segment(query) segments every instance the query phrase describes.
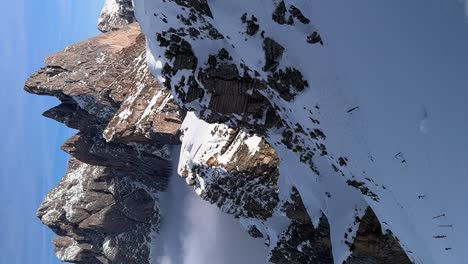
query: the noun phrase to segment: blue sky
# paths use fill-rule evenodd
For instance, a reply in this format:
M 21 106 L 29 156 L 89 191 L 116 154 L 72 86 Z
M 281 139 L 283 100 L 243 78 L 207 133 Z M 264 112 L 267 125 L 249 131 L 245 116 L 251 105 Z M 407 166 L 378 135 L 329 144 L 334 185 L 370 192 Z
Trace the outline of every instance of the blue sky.
M 42 225 L 35 215 L 36 210 L 46 193 L 55 186 L 63 175 L 68 157 L 59 148 L 63 141 L 74 132 L 56 122 L 42 117 L 41 113 L 58 103 L 56 99 L 30 95 L 22 90 L 25 79 L 32 73 L 43 65 L 43 60 L 46 55 L 61 50 L 67 45 L 97 34 L 96 22 L 103 1 L 89 0 L 47 0 L 43 1 L 31 0 L 16 0 L 10 2 L 0 18 L 1 23 L 0 32 L 0 84 L 0 97 L 3 101 L 0 105 L 0 137 L 3 141 L 0 151 L 0 246 L 1 250 L 0 263 L 18 264 L 41 263 L 58 263 L 53 254 L 51 243 L 52 233 Z

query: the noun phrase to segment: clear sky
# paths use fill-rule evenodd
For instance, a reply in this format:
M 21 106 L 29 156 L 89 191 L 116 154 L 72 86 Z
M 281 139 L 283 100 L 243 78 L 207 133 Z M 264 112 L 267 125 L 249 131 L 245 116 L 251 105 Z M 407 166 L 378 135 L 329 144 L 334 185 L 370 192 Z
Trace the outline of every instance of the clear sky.
M 43 65 L 43 60 L 46 55 L 60 50 L 70 44 L 99 33 L 96 28 L 98 14 L 104 1 L 90 0 L 47 0 L 43 1 L 31 0 L 16 0 L 10 2 L 2 12 L 0 25 L 0 99 L 0 136 L 2 143 L 0 150 L 0 264 L 43 264 L 58 263 L 54 255 L 51 243 L 52 233 L 35 217 L 35 212 L 46 193 L 55 186 L 63 175 L 68 157 L 58 148 L 73 132 L 57 122 L 42 117 L 41 113 L 58 103 L 55 99 L 30 95 L 23 91 L 22 87 L 26 78 Z

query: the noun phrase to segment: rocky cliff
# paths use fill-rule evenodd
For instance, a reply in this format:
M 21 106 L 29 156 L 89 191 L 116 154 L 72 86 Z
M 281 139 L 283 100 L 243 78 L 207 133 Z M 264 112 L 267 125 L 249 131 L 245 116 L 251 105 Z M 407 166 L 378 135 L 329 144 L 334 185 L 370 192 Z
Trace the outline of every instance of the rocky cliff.
M 150 49 L 147 54 L 145 36 L 133 21 L 133 5 L 128 1 L 107 1 L 99 23 L 100 30 L 109 32 L 73 45 L 47 58 L 44 67 L 28 79 L 24 88 L 30 93 L 57 97 L 62 103 L 43 114 L 79 131 L 61 147 L 71 156 L 67 171 L 60 184 L 48 194 L 38 210 L 38 217 L 58 235 L 53 241 L 57 257 L 62 261 L 80 263 L 149 263 L 151 247 L 161 225 L 165 224 L 159 211 L 158 194 L 166 189 L 170 167 L 168 145 L 181 145 L 179 173 L 199 196 L 237 218 L 251 236 L 263 238 L 270 251 L 268 259 L 271 263 L 337 263 L 360 264 L 383 263 L 411 263 L 396 237 L 381 222 L 370 205 L 362 196 L 372 200 L 380 199 L 360 178 L 356 178 L 347 169 L 349 158 L 328 153 L 325 130 L 321 125 L 320 105 L 309 103 L 302 106 L 307 122 L 295 116 L 289 104 L 312 86 L 302 68 L 287 60 L 287 50 L 283 39 L 271 35 L 256 13 L 242 13 L 237 19 L 242 29 L 235 34 L 213 21 L 214 8 L 205 1 L 158 1 L 157 10 L 148 9 L 154 22 L 141 21 Z M 324 45 L 320 34 L 298 7 L 277 0 L 269 19 L 278 27 L 300 28 L 304 43 L 313 47 Z M 257 44 L 256 51 L 263 58 L 253 64 L 230 40 L 236 34 Z M 341 213 L 335 210 L 342 210 L 347 218 L 339 228 L 336 219 Z M 310 179 L 303 184 L 291 177 L 291 173 Z M 200 47 L 214 43 L 216 47 L 207 54 Z M 308 190 L 312 181 L 320 183 Z M 299 171 L 286 166 L 298 166 Z M 136 0 L 136 7 L 143 8 Z
M 178 132 L 183 114 L 173 102 L 168 94 L 150 74 L 146 65 L 145 40 L 136 23 L 115 32 L 111 32 L 70 46 L 61 52 L 50 56 L 46 59 L 46 66 L 30 77 L 25 86 L 26 91 L 37 94 L 55 96 L 61 101 L 60 105 L 47 111 L 43 114 L 77 130 L 77 134 L 68 140 L 62 147 L 71 157 L 66 174 L 58 186 L 50 192 L 38 210 L 38 215 L 42 222 L 50 227 L 59 236 L 53 241 L 59 260 L 80 263 L 147 263 L 149 258 L 149 247 L 150 235 L 157 232 L 160 221 L 156 194 L 166 188 L 168 174 L 171 169 L 167 145 L 178 141 Z

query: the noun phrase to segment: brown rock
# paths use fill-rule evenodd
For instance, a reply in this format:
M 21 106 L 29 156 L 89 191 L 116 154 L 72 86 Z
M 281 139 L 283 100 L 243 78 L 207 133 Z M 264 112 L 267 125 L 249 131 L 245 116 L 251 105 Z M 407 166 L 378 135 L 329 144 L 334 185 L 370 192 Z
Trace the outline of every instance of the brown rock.
M 49 56 L 46 60 L 46 66 L 30 77 L 25 86 L 26 91 L 37 94 L 54 96 L 61 100 L 60 105 L 47 111 L 45 115 L 80 131 L 61 147 L 72 156 L 66 174 L 59 184 L 47 195 L 37 212 L 38 217 L 58 235 L 53 241 L 58 258 L 63 261 L 79 263 L 149 263 L 149 234 L 156 229 L 160 217 L 154 194 L 165 189 L 170 166 L 166 144 L 178 143 L 178 132 L 182 115 L 172 100 L 169 92 L 154 79 L 146 66 L 145 55 L 145 39 L 137 25 L 133 24 L 116 31 L 101 35 L 70 46 L 63 51 Z M 161 100 L 151 100 L 151 94 L 161 94 Z M 135 114 L 126 116 L 122 114 L 129 107 Z

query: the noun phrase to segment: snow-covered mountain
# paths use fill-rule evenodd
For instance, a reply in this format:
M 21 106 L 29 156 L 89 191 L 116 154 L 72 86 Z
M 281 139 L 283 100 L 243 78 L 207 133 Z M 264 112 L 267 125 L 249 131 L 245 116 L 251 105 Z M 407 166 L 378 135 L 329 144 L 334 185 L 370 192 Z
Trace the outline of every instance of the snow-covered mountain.
M 429 60 L 421 50 L 421 45 L 427 39 L 426 24 L 413 22 L 412 15 L 416 13 L 439 35 L 443 33 L 432 19 L 447 19 L 447 14 L 424 10 L 400 0 L 385 4 L 366 0 L 339 4 L 335 1 L 261 0 L 216 1 L 206 0 L 136 0 L 131 1 L 106 1 L 100 21 L 101 31 L 113 31 L 70 47 L 46 60 L 46 66 L 28 80 L 26 88 L 29 92 L 57 96 L 63 103 L 45 114 L 81 131 L 63 146 L 73 157 L 62 183 L 48 195 L 38 213 L 39 217 L 60 236 L 54 241 L 58 257 L 65 261 L 92 263 L 149 263 L 160 241 L 159 230 L 165 223 L 159 197 L 167 188 L 167 174 L 171 166 L 169 149 L 180 148 L 178 172 L 202 199 L 216 205 L 224 212 L 235 216 L 252 237 L 263 238 L 269 250 L 268 261 L 272 263 L 468 263 L 465 221 L 468 217 L 464 205 L 467 182 L 466 152 L 468 125 L 459 123 L 467 112 L 465 92 L 457 88 L 468 81 L 460 71 L 446 73 L 447 61 L 441 54 L 445 43 L 438 41 L 423 47 L 433 55 Z M 432 76 L 411 69 L 412 65 L 424 68 Z M 445 33 L 446 39 L 455 42 L 456 36 Z M 142 31 L 133 23 L 133 11 Z M 400 16 L 396 23 L 390 11 Z M 452 85 L 442 90 L 443 83 Z M 405 36 L 407 45 L 400 40 Z

